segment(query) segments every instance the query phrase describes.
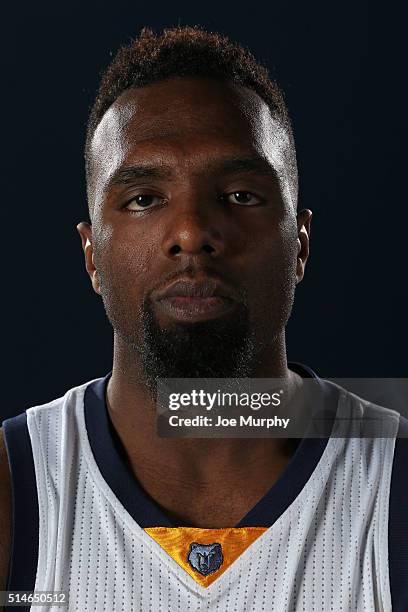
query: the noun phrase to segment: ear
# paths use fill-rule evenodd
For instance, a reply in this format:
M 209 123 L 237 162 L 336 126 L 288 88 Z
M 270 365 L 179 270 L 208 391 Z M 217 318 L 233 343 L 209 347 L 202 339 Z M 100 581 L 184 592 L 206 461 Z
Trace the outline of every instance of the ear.
M 312 212 L 307 209 L 302 209 L 297 215 L 297 221 L 298 237 L 297 241 L 298 245 L 297 264 L 296 269 L 297 285 L 303 279 L 307 260 L 309 255 L 310 232 L 311 226 Z
M 92 227 L 89 223 L 85 222 L 80 222 L 77 226 L 77 230 L 80 235 L 85 258 L 85 264 L 86 270 L 91 280 L 92 285 L 95 292 L 100 295 L 101 294 L 99 282 L 98 275 L 94 262 L 92 240 Z

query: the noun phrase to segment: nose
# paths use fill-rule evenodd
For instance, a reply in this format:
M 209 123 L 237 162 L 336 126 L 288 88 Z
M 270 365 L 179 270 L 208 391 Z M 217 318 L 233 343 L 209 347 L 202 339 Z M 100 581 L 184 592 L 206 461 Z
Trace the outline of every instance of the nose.
M 207 216 L 200 212 L 191 210 L 177 213 L 174 219 L 167 224 L 167 231 L 163 243 L 163 251 L 166 256 L 172 258 L 176 257 L 205 255 L 213 258 L 217 258 L 224 253 L 225 247 L 224 241 L 220 231 L 215 225 L 215 220 L 211 221 Z

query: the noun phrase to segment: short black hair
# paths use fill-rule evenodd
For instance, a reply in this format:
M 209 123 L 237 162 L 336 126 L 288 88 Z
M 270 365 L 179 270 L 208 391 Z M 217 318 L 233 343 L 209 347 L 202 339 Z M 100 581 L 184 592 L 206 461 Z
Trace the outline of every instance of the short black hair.
M 181 26 L 163 30 L 162 34 L 157 34 L 147 27 L 142 29 L 140 35 L 129 44 L 120 48 L 102 76 L 95 101 L 91 109 L 87 125 L 85 152 L 86 177 L 89 191 L 91 164 L 90 148 L 93 135 L 104 114 L 113 103 L 125 90 L 142 87 L 172 77 L 207 77 L 235 83 L 253 90 L 268 104 L 272 114 L 286 130 L 290 143 L 289 160 L 289 180 L 291 184 L 292 197 L 297 198 L 297 171 L 295 147 L 291 123 L 283 94 L 275 80 L 271 79 L 266 68 L 260 64 L 248 50 L 218 33 L 208 32 L 196 26 Z

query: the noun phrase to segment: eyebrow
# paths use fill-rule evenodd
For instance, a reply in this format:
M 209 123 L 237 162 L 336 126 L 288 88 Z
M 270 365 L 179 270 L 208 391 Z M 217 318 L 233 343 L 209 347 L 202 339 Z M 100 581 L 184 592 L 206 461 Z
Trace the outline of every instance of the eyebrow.
M 112 176 L 109 181 L 109 186 L 125 184 L 141 178 L 169 179 L 172 174 L 170 168 L 161 165 L 149 164 L 141 164 L 139 165 L 134 165 L 127 167 L 119 168 Z
M 267 159 L 259 155 L 250 155 L 248 156 L 236 156 L 217 161 L 209 164 L 209 169 L 217 171 L 224 174 L 247 173 L 251 173 L 264 176 L 269 176 L 278 179 L 276 169 L 269 163 Z
M 221 174 L 228 175 L 242 173 L 249 173 L 278 179 L 277 173 L 274 167 L 270 164 L 266 158 L 258 155 L 250 155 L 248 156 L 234 156 L 211 161 L 205 165 L 200 174 L 208 175 L 213 174 Z M 149 178 L 165 180 L 172 178 L 173 172 L 170 166 L 162 164 L 143 163 L 117 169 L 109 180 L 108 186 L 115 186 L 130 183 L 138 179 Z

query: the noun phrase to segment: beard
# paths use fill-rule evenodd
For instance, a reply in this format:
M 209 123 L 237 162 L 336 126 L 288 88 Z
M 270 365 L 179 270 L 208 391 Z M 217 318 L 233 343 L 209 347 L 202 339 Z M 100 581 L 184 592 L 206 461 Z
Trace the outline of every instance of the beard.
M 121 282 L 109 267 L 105 270 L 103 266 L 98 265 L 101 294 L 107 317 L 117 335 L 130 350 L 124 360 L 129 364 L 129 373 L 132 377 L 132 352 L 140 367 L 139 374 L 153 395 L 156 395 L 158 379 L 167 378 L 243 378 L 252 377 L 256 368 L 258 351 L 262 343 L 256 336 L 251 324 L 247 298 L 244 292 L 233 310 L 221 317 L 204 321 L 186 324 L 174 321 L 163 327 L 158 323 L 150 297 L 146 295 L 138 306 L 136 318 L 129 307 L 129 302 Z
M 281 334 L 289 317 L 294 295 L 295 275 L 294 266 L 281 266 L 271 270 L 272 286 L 260 281 L 253 291 L 262 294 L 263 300 L 254 300 L 250 309 L 247 291 L 241 288 L 239 298 L 233 310 L 218 318 L 192 323 L 171 322 L 161 327 L 156 316 L 151 298 L 146 293 L 134 309 L 129 305 L 136 302 L 129 292 L 127 278 L 134 268 L 129 263 L 129 275 L 125 265 L 121 271 L 113 268 L 110 261 L 103 261 L 95 250 L 95 264 L 98 269 L 100 292 L 108 319 L 121 346 L 121 366 L 135 382 L 143 382 L 155 397 L 158 380 L 166 378 L 222 378 L 226 379 L 243 378 L 254 378 L 263 360 L 262 355 L 275 351 L 277 339 Z
M 149 300 L 144 300 L 141 310 L 141 316 L 143 340 L 137 347 L 148 386 L 152 391 L 156 391 L 158 378 L 243 378 L 250 377 L 255 368 L 255 339 L 251 331 L 248 307 L 243 303 L 239 303 L 232 313 L 221 318 L 190 324 L 173 323 L 166 328 L 160 328 Z

